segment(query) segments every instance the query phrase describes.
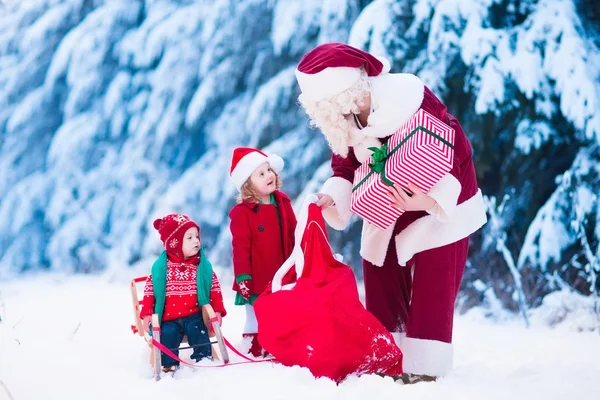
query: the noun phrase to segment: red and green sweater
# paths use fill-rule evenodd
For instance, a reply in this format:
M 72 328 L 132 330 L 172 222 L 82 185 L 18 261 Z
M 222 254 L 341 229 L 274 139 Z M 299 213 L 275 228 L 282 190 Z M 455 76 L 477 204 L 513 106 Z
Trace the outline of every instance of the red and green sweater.
M 185 317 L 201 311 L 198 302 L 196 285 L 197 281 L 197 268 L 194 264 L 174 262 L 168 259 L 167 264 L 167 279 L 166 296 L 162 321 L 166 321 Z M 155 299 L 152 279 L 152 275 L 149 275 L 146 281 L 140 316 L 142 318 L 155 312 Z M 210 304 L 213 308 L 215 312 L 221 312 L 222 316 L 226 316 L 221 289 L 216 273 L 212 272 L 212 283 L 210 293 Z

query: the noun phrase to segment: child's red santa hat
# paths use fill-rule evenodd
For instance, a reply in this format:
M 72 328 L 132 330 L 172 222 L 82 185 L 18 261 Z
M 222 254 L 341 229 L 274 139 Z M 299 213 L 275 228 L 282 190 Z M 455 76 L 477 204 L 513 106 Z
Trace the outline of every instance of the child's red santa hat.
M 232 181 L 238 190 L 239 192 L 242 186 L 259 166 L 265 162 L 269 163 L 270 167 L 278 173 L 280 173 L 284 166 L 284 162 L 282 158 L 275 154 L 267 154 L 254 148 L 239 147 L 235 149 L 233 153 L 230 171 L 230 176 Z
M 390 72 L 390 62 L 382 57 L 376 57 L 364 51 L 342 43 L 327 43 L 319 46 L 307 53 L 302 59 L 295 72 L 297 80 L 303 95 L 313 101 L 317 101 L 329 98 L 351 88 L 359 79 L 361 74 L 360 67 L 364 68 L 368 76 L 376 76 Z
M 187 216 L 180 214 L 170 214 L 162 218 L 156 219 L 153 224 L 154 228 L 159 232 L 161 241 L 162 241 L 168 253 L 174 254 L 183 260 L 182 246 L 184 235 L 187 230 L 195 226 L 200 234 L 200 228 L 197 223 Z

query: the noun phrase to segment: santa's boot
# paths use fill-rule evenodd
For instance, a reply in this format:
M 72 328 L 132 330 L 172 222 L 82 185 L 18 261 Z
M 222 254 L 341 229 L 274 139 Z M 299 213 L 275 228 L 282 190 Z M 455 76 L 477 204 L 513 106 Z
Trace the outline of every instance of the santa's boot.
M 403 384 L 413 384 L 421 382 L 433 382 L 437 381 L 437 377 L 433 376 L 416 374 L 408 373 L 403 373 L 399 375 L 389 375 L 382 373 L 375 373 L 379 376 L 388 378 L 392 378 L 396 383 Z
M 248 353 L 249 354 L 253 355 L 255 357 L 264 357 L 265 350 L 264 352 L 264 350 L 261 346 L 258 341 L 258 335 L 257 333 L 253 333 L 251 334 L 243 334 L 244 339 L 245 338 L 249 338 L 251 340 L 250 343 L 250 347 Z
M 399 378 L 399 380 L 401 380 L 403 384 L 412 384 L 422 382 L 433 382 L 437 381 L 437 377 L 435 376 L 407 373 L 403 373 Z

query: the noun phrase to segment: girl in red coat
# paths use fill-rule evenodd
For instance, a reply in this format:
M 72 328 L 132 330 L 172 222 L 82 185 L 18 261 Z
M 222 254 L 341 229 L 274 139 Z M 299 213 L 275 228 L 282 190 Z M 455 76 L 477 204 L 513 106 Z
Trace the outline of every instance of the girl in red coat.
M 151 314 L 157 313 L 161 322 L 161 343 L 178 355 L 178 348 L 185 334 L 190 346 L 195 346 L 191 358 L 198 361 L 211 355 L 208 333 L 203 321 L 201 307 L 210 303 L 221 324 L 221 318 L 226 315 L 220 286 L 217 277 L 212 268 L 201 247 L 198 224 L 185 215 L 177 214 L 169 214 L 163 218 L 155 220 L 153 225 L 158 231 L 165 250 L 153 265 L 151 274 L 146 281 L 140 314 L 145 332 L 149 332 Z M 174 372 L 178 365 L 178 361 L 163 353 L 161 359 L 164 372 Z
M 266 355 L 258 341 L 258 326 L 253 307 L 254 302 L 272 280 L 275 273 L 290 255 L 294 246 L 294 232 L 296 224 L 296 218 L 289 198 L 279 190 L 281 186 L 281 179 L 278 173 L 283 169 L 284 163 L 280 157 L 274 154 L 268 155 L 254 148 L 236 148 L 233 153 L 230 176 L 239 192 L 238 203 L 229 213 L 232 238 L 234 277 L 233 290 L 237 292 L 235 300 L 235 305 L 244 305 L 246 312 L 246 321 L 243 336 L 251 340 L 249 353 L 257 357 Z

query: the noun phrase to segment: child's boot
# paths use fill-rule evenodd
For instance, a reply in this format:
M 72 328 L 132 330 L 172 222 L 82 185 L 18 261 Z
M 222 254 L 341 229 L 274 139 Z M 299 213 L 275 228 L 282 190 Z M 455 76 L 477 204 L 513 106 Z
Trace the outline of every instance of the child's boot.
M 163 373 L 167 373 L 166 374 L 170 373 L 174 374 L 177 369 L 177 365 L 171 365 L 173 366 L 163 367 L 162 369 Z
M 250 343 L 250 347 L 248 353 L 254 356 L 255 357 L 262 357 L 263 355 L 263 350 L 258 341 L 258 335 L 257 333 L 253 333 L 251 334 L 243 334 L 244 339 L 245 338 L 249 338 L 251 340 Z

